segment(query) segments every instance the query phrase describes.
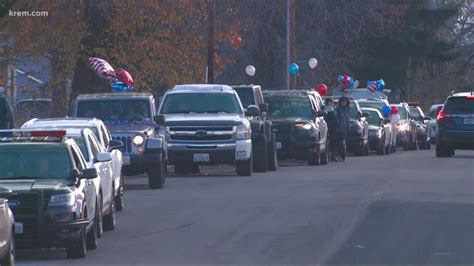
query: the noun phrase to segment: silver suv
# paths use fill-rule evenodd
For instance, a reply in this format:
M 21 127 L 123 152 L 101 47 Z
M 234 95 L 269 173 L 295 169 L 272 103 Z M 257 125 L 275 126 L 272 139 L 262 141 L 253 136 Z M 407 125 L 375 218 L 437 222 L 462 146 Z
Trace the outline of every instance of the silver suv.
M 250 124 L 246 116 L 258 116 L 260 112 L 257 106 L 248 106 L 245 113 L 237 93 L 230 86 L 224 85 L 195 84 L 197 85 L 178 85 L 164 95 L 163 99 L 158 112 L 165 116 L 165 123 L 161 133 L 165 135 L 167 147 L 168 163 L 174 165 L 176 174 L 199 173 L 199 165 L 206 164 L 236 164 L 237 175 L 248 176 L 252 175 L 252 152 L 251 129 Z
M 79 95 L 71 109 L 70 116 L 76 117 L 99 118 L 106 124 L 114 140 L 118 140 L 123 143 L 122 154 L 123 163 L 122 170 L 123 174 L 128 175 L 134 175 L 148 173 L 149 188 L 163 188 L 165 183 L 166 167 L 166 154 L 164 148 L 163 139 L 158 133 L 158 127 L 162 122 L 163 116 L 156 116 L 155 100 L 152 94 L 148 93 L 99 93 L 97 94 L 89 94 Z
M 12 191 L 6 188 L 0 187 L 0 265 L 7 266 L 14 265 L 15 259 L 15 248 L 14 235 L 15 231 L 14 220 L 13 215 L 8 205 L 7 197 L 12 196 Z

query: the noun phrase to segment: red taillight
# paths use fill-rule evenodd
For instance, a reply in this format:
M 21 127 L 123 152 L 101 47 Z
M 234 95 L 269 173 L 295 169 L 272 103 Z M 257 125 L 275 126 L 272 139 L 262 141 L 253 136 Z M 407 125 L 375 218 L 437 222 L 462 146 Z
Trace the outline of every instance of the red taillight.
M 32 131 L 31 134 L 32 137 L 49 137 L 64 138 L 66 135 L 66 131 L 64 130 L 56 130 L 54 131 Z
M 442 120 L 446 118 L 446 115 L 444 109 L 441 109 L 438 114 L 437 119 L 438 120 Z
M 474 95 L 470 95 L 466 97 L 469 98 L 467 99 L 474 100 Z

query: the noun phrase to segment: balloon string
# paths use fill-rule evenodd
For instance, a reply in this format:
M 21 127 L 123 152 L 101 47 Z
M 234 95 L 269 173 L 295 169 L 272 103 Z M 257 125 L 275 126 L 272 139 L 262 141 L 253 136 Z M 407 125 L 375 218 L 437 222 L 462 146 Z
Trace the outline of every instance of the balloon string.
M 311 91 L 312 88 L 309 83 L 302 75 L 298 74 L 296 75 L 301 78 L 305 84 L 307 87 L 308 85 L 308 87 Z

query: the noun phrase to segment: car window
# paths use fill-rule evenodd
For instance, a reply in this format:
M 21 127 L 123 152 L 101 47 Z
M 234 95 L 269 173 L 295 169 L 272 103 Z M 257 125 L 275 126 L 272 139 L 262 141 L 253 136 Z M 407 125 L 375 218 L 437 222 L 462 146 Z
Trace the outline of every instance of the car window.
M 474 98 L 460 97 L 451 97 L 450 96 L 444 105 L 444 109 L 445 113 L 450 114 L 474 114 Z
M 79 150 L 75 149 L 77 148 L 71 145 L 71 150 L 75 164 L 76 168 L 80 171 L 84 170 L 85 168 L 85 162 L 82 161 L 80 154 L 81 154 Z
M 68 179 L 70 175 L 70 172 L 73 167 L 70 158 L 66 145 L 61 143 L 45 143 L 15 144 L 9 143 L 0 145 L 0 179 L 22 178 L 39 179 Z
M 246 108 L 250 105 L 254 103 L 254 93 L 252 88 L 237 88 L 236 91 L 239 97 L 243 107 Z
M 104 142 L 104 146 L 106 146 L 103 148 L 107 147 L 109 146 L 110 138 L 110 134 L 107 129 L 103 126 L 101 126 L 102 136 Z M 99 138 L 98 136 L 97 138 Z
M 85 160 L 88 161 L 89 161 L 89 153 L 87 147 L 86 141 L 84 137 L 80 136 L 76 136 L 78 137 L 72 137 L 80 149 L 80 150 L 83 155 Z
M 411 107 L 410 109 L 410 113 L 414 119 L 418 121 L 422 121 L 423 119 L 422 115 L 419 111 L 419 109 L 415 107 Z
M 442 108 L 442 106 L 438 106 L 434 108 L 431 108 L 427 114 L 427 116 L 431 117 L 432 118 L 436 118 L 438 114 Z
M 77 111 L 77 116 L 79 117 L 98 118 L 107 123 L 128 123 L 132 122 L 135 123 L 152 124 L 152 115 L 149 100 L 145 99 L 109 100 L 82 100 L 78 102 Z
M 93 140 L 91 135 L 87 135 L 89 136 L 87 137 L 90 144 L 91 152 L 92 152 L 92 156 L 95 158 L 97 158 L 98 152 L 99 154 L 99 149 L 97 145 L 97 142 Z
M 371 125 L 376 126 L 380 126 L 380 117 L 378 113 L 374 111 L 367 111 L 365 112 L 369 113 L 369 117 L 367 117 L 368 124 Z
M 307 119 L 312 119 L 313 116 L 311 103 L 309 97 L 267 97 L 266 99 L 269 106 L 269 110 L 268 115 L 271 117 L 301 117 Z
M 195 113 L 219 113 L 242 114 L 242 110 L 235 94 L 225 93 L 181 93 L 177 94 L 171 94 L 165 97 L 161 111 L 162 114 L 172 114 Z
M 408 114 L 405 108 L 403 107 L 398 106 L 398 110 L 400 118 L 401 119 L 406 119 L 408 118 Z

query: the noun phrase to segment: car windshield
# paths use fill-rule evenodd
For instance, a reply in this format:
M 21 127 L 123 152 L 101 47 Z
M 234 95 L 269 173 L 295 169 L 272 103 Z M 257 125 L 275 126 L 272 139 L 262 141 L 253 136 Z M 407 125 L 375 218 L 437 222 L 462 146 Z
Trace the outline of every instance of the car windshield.
M 176 114 L 199 113 L 219 113 L 238 114 L 242 114 L 242 109 L 235 95 L 230 93 L 178 93 L 176 94 L 170 94 L 165 97 L 161 110 L 161 114 Z
M 376 109 L 381 112 L 382 112 L 383 107 L 387 105 L 386 104 L 380 101 L 359 101 L 359 104 L 361 108 L 372 108 Z
M 241 102 L 244 108 L 246 108 L 250 105 L 254 104 L 254 98 L 253 89 L 251 88 L 237 88 L 236 91 L 239 96 Z
M 308 97 L 266 97 L 265 99 L 269 106 L 269 110 L 268 115 L 271 117 L 299 117 L 307 119 L 311 119 L 313 115 L 310 101 Z
M 435 119 L 437 116 L 439 112 L 442 108 L 441 104 L 440 106 L 436 106 L 431 108 L 430 109 L 427 114 L 427 116 L 432 117 L 430 118 Z
M 71 158 L 65 145 L 61 143 L 34 143 L 30 144 L 6 143 L 0 145 L 0 179 L 68 179 L 72 165 L 70 158 Z
M 152 124 L 152 116 L 149 100 L 139 99 L 115 100 L 107 99 L 109 100 L 82 100 L 78 102 L 77 111 L 77 117 L 98 118 L 107 123 L 114 123 L 118 122 L 129 123 L 135 123 Z
M 399 115 L 400 117 L 400 119 L 407 119 L 408 117 L 408 116 L 407 112 L 405 108 L 400 106 L 397 106 Z
M 349 112 L 351 120 L 352 119 L 358 119 L 359 115 L 358 117 L 358 111 L 357 106 L 353 103 L 355 102 L 351 102 L 350 105 Z
M 367 111 L 365 112 L 369 113 L 369 117 L 367 117 L 368 124 L 371 125 L 376 126 L 380 126 L 380 117 L 378 113 L 374 111 Z
M 418 121 L 422 121 L 423 119 L 423 118 L 417 107 L 410 107 L 410 113 L 413 117 L 414 119 Z
M 85 160 L 88 161 L 89 161 L 89 154 L 87 148 L 86 142 L 84 137 L 80 136 L 81 137 L 77 136 L 79 137 L 72 137 L 75 141 L 79 147 L 83 155 Z
M 474 114 L 474 98 L 460 97 L 449 97 L 444 106 L 444 109 L 445 113 L 450 114 Z

